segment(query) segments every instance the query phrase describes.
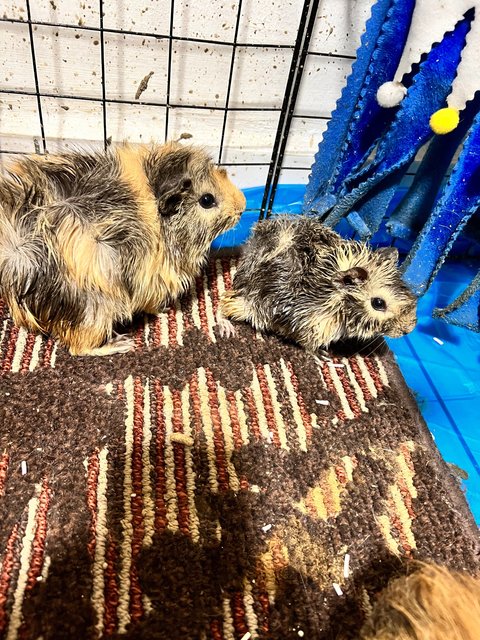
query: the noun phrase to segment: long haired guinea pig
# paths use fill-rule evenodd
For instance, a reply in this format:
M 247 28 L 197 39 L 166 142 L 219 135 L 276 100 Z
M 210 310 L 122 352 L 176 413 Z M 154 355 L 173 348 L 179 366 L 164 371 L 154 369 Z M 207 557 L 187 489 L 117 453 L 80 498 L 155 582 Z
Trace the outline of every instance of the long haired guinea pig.
M 250 322 L 256 329 L 276 333 L 297 342 L 309 351 L 317 352 L 327 348 L 332 342 L 354 338 L 365 340 L 381 335 L 398 337 L 412 331 L 416 323 L 416 298 L 402 281 L 397 266 L 398 253 L 393 249 L 373 250 L 363 243 L 342 239 L 339 235 L 316 220 L 308 217 L 280 215 L 258 223 L 245 247 L 233 281 L 233 289 L 226 292 L 221 303 L 221 311 L 226 318 Z
M 230 182 L 224 169 L 216 167 L 202 149 L 173 143 L 163 145 L 132 147 L 125 145 L 100 153 L 70 153 L 52 156 L 26 156 L 15 162 L 0 182 L 0 295 L 9 305 L 15 324 L 56 336 L 75 355 L 101 355 L 127 351 L 134 346 L 131 337 L 114 335 L 114 325 L 128 323 L 137 312 L 156 313 L 168 302 L 180 295 L 199 272 L 215 237 L 235 225 L 245 207 L 245 196 Z
M 480 636 L 480 581 L 468 574 L 452 572 L 442 567 L 422 564 L 413 574 L 393 580 L 378 597 L 360 633 L 359 640 L 477 640 Z

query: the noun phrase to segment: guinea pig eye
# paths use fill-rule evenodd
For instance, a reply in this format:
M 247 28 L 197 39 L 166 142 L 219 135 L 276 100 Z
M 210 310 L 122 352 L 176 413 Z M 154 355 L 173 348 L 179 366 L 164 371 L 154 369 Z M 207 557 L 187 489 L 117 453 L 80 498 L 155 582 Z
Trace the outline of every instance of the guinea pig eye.
M 371 299 L 371 304 L 374 310 L 379 311 L 385 311 L 386 309 L 386 301 L 381 298 L 376 297 Z
M 199 200 L 199 203 L 201 207 L 207 209 L 211 208 L 216 205 L 216 201 L 214 196 L 210 193 L 206 193 L 201 196 Z

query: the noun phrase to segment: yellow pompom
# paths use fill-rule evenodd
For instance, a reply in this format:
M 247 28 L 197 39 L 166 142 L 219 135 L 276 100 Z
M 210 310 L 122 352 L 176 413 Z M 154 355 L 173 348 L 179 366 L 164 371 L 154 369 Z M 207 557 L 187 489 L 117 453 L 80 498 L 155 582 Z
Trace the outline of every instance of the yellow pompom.
M 434 133 L 442 135 L 449 133 L 457 127 L 459 123 L 459 112 L 455 109 L 449 107 L 443 108 L 435 112 L 430 119 L 430 126 Z

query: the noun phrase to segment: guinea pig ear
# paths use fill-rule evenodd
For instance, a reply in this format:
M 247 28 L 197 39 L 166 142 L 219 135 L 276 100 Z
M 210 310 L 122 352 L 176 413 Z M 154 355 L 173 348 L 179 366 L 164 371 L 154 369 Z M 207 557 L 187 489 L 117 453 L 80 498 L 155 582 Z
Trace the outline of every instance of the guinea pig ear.
M 164 146 L 152 152 L 145 161 L 144 166 L 147 177 L 157 201 L 158 213 L 162 216 L 171 216 L 178 212 L 185 195 L 192 190 L 192 178 L 190 169 L 191 151 L 187 148 L 183 148 L 180 144 L 172 146 L 171 144 L 166 146 L 167 152 Z
M 191 190 L 192 182 L 188 176 L 184 175 L 182 178 L 175 180 L 168 184 L 164 183 L 160 192 L 157 196 L 158 200 L 158 212 L 163 217 L 168 217 L 178 213 L 181 204 L 186 194 Z
M 354 267 L 344 271 L 339 272 L 335 277 L 335 282 L 339 288 L 348 288 L 357 286 L 361 286 L 368 278 L 368 274 L 366 270 L 360 267 Z
M 384 247 L 376 250 L 375 253 L 382 261 L 389 262 L 396 266 L 398 263 L 399 257 L 399 253 L 397 249 L 393 247 Z

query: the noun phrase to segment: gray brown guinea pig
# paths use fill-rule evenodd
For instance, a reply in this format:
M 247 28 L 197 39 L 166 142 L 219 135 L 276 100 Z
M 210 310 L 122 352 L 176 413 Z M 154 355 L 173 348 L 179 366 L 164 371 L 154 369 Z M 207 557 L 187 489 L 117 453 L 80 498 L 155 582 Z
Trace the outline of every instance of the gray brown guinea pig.
M 136 312 L 157 313 L 165 304 L 182 294 L 202 268 L 213 239 L 236 224 L 245 207 L 245 197 L 230 181 L 225 170 L 217 167 L 200 148 L 173 143 L 162 145 L 140 146 L 121 145 L 100 153 L 69 153 L 54 155 L 20 157 L 0 179 L 0 296 L 7 302 L 16 325 L 55 336 L 75 355 L 102 355 L 131 350 L 134 341 L 128 336 L 116 336 L 114 326 L 129 323 Z
M 416 298 L 402 281 L 397 265 L 398 252 L 390 248 L 373 250 L 363 243 L 345 239 L 313 218 L 304 216 L 278 215 L 257 224 L 244 248 L 233 282 L 233 289 L 225 292 L 221 305 L 222 314 L 227 318 L 249 322 L 258 330 L 272 332 L 297 342 L 310 352 L 321 352 L 333 342 L 348 339 L 368 340 L 378 336 L 399 337 L 412 331 L 416 323 Z

